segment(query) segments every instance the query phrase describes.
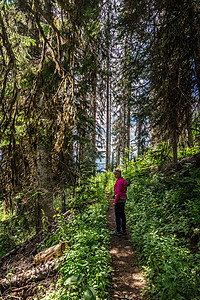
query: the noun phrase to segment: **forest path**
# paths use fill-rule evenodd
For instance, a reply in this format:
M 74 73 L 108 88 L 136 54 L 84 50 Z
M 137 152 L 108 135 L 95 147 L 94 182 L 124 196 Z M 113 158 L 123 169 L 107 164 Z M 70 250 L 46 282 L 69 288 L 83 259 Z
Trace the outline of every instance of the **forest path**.
M 110 251 L 112 260 L 112 269 L 114 270 L 112 273 L 111 283 L 114 288 L 111 297 L 112 300 L 117 299 L 124 299 L 128 300 L 137 299 L 141 299 L 145 300 L 148 297 L 141 295 L 142 289 L 146 287 L 146 285 L 143 279 L 143 276 L 138 267 L 137 254 L 133 248 L 131 244 L 129 235 L 119 236 L 111 235 L 111 247 Z M 107 216 L 108 218 L 108 228 L 111 232 L 115 230 L 115 220 L 114 207 L 111 200 Z

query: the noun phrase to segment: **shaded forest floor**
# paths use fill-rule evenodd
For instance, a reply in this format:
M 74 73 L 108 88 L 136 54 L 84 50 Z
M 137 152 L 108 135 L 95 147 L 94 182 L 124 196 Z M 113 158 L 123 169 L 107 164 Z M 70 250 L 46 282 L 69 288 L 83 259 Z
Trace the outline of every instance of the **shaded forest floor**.
M 36 266 L 34 262 L 34 257 L 39 251 L 39 245 L 43 238 L 41 232 L 24 243 L 20 246 L 14 249 L 9 253 L 0 259 L 0 299 L 5 300 L 9 299 L 30 300 L 34 297 L 40 299 L 44 293 L 54 287 L 57 281 L 59 276 L 56 271 L 52 271 L 52 266 L 50 262 L 46 269 L 45 265 L 40 266 Z M 12 283 L 10 282 L 12 277 Z M 34 279 L 34 275 L 35 277 L 35 282 Z
M 46 268 L 44 263 L 40 266 L 36 266 L 34 260 L 36 254 L 40 252 L 40 246 L 44 241 L 42 231 L 28 240 L 20 246 L 17 247 L 0 259 L 0 300 L 15 299 L 23 300 L 40 299 L 47 292 L 55 289 L 55 286 L 60 276 L 54 268 L 57 263 L 56 260 L 54 265 L 48 262 Z M 138 268 L 137 254 L 131 244 L 129 235 L 120 237 L 111 235 L 111 245 L 110 252 L 112 260 L 112 270 L 111 285 L 112 287 L 110 300 L 122 299 L 142 299 L 146 300 L 147 296 L 142 295 L 146 285 L 143 279 L 143 275 Z M 191 190 L 195 197 L 199 189 L 198 180 L 199 176 L 200 152 L 190 157 L 183 158 L 176 171 L 179 177 L 174 177 L 175 183 L 179 188 L 179 197 L 175 198 L 172 187 L 167 192 L 164 203 L 157 207 L 155 212 L 165 211 L 166 207 L 178 200 L 186 197 Z M 114 208 L 112 204 L 112 200 L 107 196 L 109 203 L 109 208 L 107 213 L 108 223 L 108 228 L 111 233 L 115 229 L 115 223 Z M 196 226 L 196 234 L 191 235 L 190 230 L 187 237 L 191 239 L 190 248 L 193 254 L 198 253 L 199 233 L 199 228 Z M 180 260 L 181 264 L 190 270 L 198 258 L 189 254 L 188 259 Z M 156 199 L 160 199 L 160 189 L 165 187 L 161 180 L 155 184 L 155 188 L 159 187 L 155 194 Z M 169 179 L 174 175 L 174 172 L 170 173 L 172 169 L 171 165 L 166 165 L 164 169 Z M 147 210 L 156 201 L 150 197 L 145 199 L 146 204 L 148 200 Z M 132 236 L 136 243 L 140 241 L 143 236 L 141 232 L 137 235 Z M 183 212 L 184 218 L 180 219 L 179 228 L 183 228 L 183 221 L 187 220 L 190 225 L 190 218 L 186 219 Z M 70 209 L 64 217 L 67 223 L 72 215 Z M 194 209 L 197 209 L 198 202 L 191 201 L 190 203 L 194 205 Z M 54 223 L 50 231 L 53 233 L 57 225 Z M 161 234 L 163 234 L 165 227 L 165 223 L 160 229 Z M 190 186 L 186 189 L 180 189 L 183 185 L 185 188 L 186 182 Z M 192 216 L 199 221 L 199 214 Z M 189 164 L 187 169 L 183 167 L 185 163 Z M 179 213 L 184 209 L 179 206 L 178 201 Z M 175 217 L 178 210 L 172 210 Z M 141 197 L 139 205 L 144 201 Z M 167 210 L 162 216 L 166 217 Z M 171 199 L 169 196 L 169 191 L 171 191 Z M 148 222 L 148 227 L 153 228 L 154 224 L 150 227 Z M 162 251 L 160 257 L 164 256 Z M 188 268 L 188 262 L 190 262 L 190 266 Z M 145 184 L 145 178 L 142 184 Z M 183 235 L 184 231 L 179 233 Z M 160 236 L 159 241 L 163 238 Z M 198 189 L 195 191 L 196 185 Z M 158 262 L 162 262 L 161 258 Z
M 39 251 L 39 246 L 43 239 L 41 232 L 28 240 L 20 246 L 14 249 L 8 254 L 1 258 L 0 265 L 0 291 L 1 289 L 0 299 L 5 300 L 9 299 L 30 300 L 34 298 L 39 299 L 48 291 L 55 288 L 55 285 L 60 275 L 56 271 L 52 272 L 52 268 L 49 262 L 49 269 L 44 267 L 44 263 L 40 266 L 36 266 L 34 262 L 34 257 Z M 118 299 L 146 299 L 146 297 L 142 295 L 143 288 L 146 286 L 144 282 L 142 273 L 139 270 L 136 255 L 137 254 L 133 249 L 131 244 L 129 235 L 119 237 L 111 235 L 111 247 L 110 252 L 112 259 L 112 269 L 113 269 L 111 281 L 112 289 L 111 296 L 111 300 Z M 107 215 L 109 231 L 113 231 L 115 228 L 115 222 L 114 209 L 111 201 Z M 16 282 L 11 284 L 11 278 L 16 280 Z M 23 279 L 29 275 L 30 274 L 29 278 Z M 33 276 L 35 276 L 35 281 L 33 280 Z
M 138 267 L 137 254 L 133 248 L 131 244 L 129 234 L 120 236 L 111 235 L 111 247 L 110 251 L 112 260 L 112 269 L 113 269 L 111 282 L 113 287 L 111 298 L 112 300 L 117 299 L 130 299 L 128 300 L 137 299 L 142 299 L 144 300 L 148 298 L 142 295 L 143 290 L 146 286 L 143 275 L 140 271 Z M 114 204 L 110 203 L 108 214 L 108 226 L 110 231 L 115 230 L 115 217 L 113 205 Z

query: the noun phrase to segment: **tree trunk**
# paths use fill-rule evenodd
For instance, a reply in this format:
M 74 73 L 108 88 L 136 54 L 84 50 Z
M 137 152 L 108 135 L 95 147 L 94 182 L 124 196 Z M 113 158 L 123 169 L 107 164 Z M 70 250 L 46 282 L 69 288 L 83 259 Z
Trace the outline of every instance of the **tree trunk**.
M 10 278 L 5 278 L 0 280 L 0 291 L 3 292 L 8 289 L 12 287 L 21 287 L 28 283 L 42 280 L 49 276 L 51 274 L 58 272 L 59 268 L 59 265 L 56 269 L 54 268 L 58 265 L 59 261 L 60 260 L 56 259 L 52 261 L 51 261 L 40 266 L 27 271 L 20 274 L 15 275 Z
M 119 119 L 120 117 L 119 128 L 118 140 L 117 145 L 117 166 L 121 165 L 120 164 L 120 162 L 122 147 L 122 138 L 123 134 L 122 129 L 122 113 L 120 109 L 119 115 L 120 113 Z
M 44 279 L 50 275 L 51 274 L 58 272 L 59 268 L 61 267 L 57 264 L 59 264 L 59 260 L 58 257 L 61 257 L 66 249 L 70 246 L 70 242 L 66 241 L 67 242 L 62 242 L 49 248 L 48 248 L 41 252 L 36 255 L 34 259 L 34 267 L 31 269 L 18 274 L 16 274 L 9 278 L 7 277 L 0 280 L 0 291 L 3 292 L 8 289 L 12 287 L 21 287 L 29 283 L 39 281 Z
M 40 264 L 54 259 L 62 256 L 64 252 L 67 248 L 69 244 L 69 242 L 65 241 L 67 242 L 62 242 L 49 248 L 48 248 L 41 252 L 36 255 L 34 259 L 34 263 L 36 266 L 40 265 Z
M 61 193 L 62 201 L 62 205 L 61 212 L 64 214 L 66 210 L 66 199 L 65 201 L 66 196 L 65 192 L 65 188 L 63 186 Z
M 111 107 L 110 106 L 110 78 L 109 74 L 107 74 L 106 85 L 106 121 L 106 170 L 109 170 L 110 168 L 110 161 L 111 143 L 111 126 L 110 111 Z M 108 53 L 107 64 L 107 71 L 111 70 L 110 69 L 109 55 Z
M 142 124 L 141 120 L 138 120 L 137 128 L 138 134 L 137 150 L 138 154 L 137 152 L 138 157 L 141 153 L 141 138 Z
M 188 117 L 188 123 L 187 121 L 188 125 L 188 129 L 187 127 L 188 135 L 188 145 L 189 147 L 193 147 L 193 140 L 192 125 L 192 112 Z
M 191 2 L 191 15 L 190 20 L 193 20 L 192 24 L 194 37 L 196 37 L 196 45 L 194 61 L 195 66 L 196 78 L 196 82 L 199 94 L 200 96 L 200 59 L 199 55 L 200 51 L 200 25 L 199 27 L 200 21 L 200 17 L 198 4 L 194 2 Z M 199 99 L 200 101 L 200 97 L 199 95 Z
M 120 146 L 118 143 L 117 156 L 117 166 L 119 166 L 120 162 Z
M 53 205 L 52 182 L 52 172 L 50 162 L 50 158 L 49 151 L 48 147 L 43 146 L 39 145 L 38 148 L 37 156 L 38 174 L 39 187 L 38 206 L 38 210 L 37 229 L 40 229 L 42 225 L 42 221 L 43 213 L 47 217 L 49 221 L 52 221 L 54 212 L 53 209 Z
M 176 166 L 178 162 L 177 153 L 178 150 L 177 147 L 178 149 L 177 144 L 177 135 L 176 130 L 173 134 L 172 144 L 173 154 L 173 162 L 175 166 Z
M 127 152 L 126 156 L 129 162 L 130 139 L 130 129 L 131 125 L 130 114 L 130 108 L 131 90 L 131 82 L 129 78 L 127 77 L 126 79 L 127 83 L 125 87 L 124 98 L 125 96 L 125 122 L 126 134 L 125 132 L 126 140 L 126 146 Z M 129 35 L 131 36 L 126 36 L 125 43 L 125 52 L 124 54 L 126 59 L 128 55 L 128 39 L 130 44 L 132 43 L 132 34 Z
M 110 69 L 110 10 L 111 8 L 109 3 L 108 2 L 107 19 L 107 27 L 106 38 L 107 58 L 107 67 L 106 86 L 106 170 L 109 170 L 110 168 L 110 164 L 111 146 L 111 114 L 110 87 L 110 73 L 109 75 Z
M 92 146 L 93 152 L 92 163 L 94 167 L 93 173 L 94 177 L 96 172 L 96 166 L 95 168 L 96 162 L 96 115 L 97 111 L 96 94 L 96 79 L 94 83 L 95 86 L 94 91 L 92 95 L 92 108 L 93 116 L 94 126 L 92 134 Z
M 38 182 L 39 192 L 36 207 L 36 225 L 37 233 L 41 229 L 42 225 L 42 218 L 47 218 L 48 222 L 52 222 L 54 213 L 53 208 L 53 204 L 52 181 L 52 173 L 51 162 L 49 140 L 47 135 L 46 137 L 44 133 L 41 128 L 37 150 L 37 160 Z M 40 118 L 41 127 L 46 124 L 48 118 L 44 111 Z M 42 111 L 44 104 L 43 99 L 41 96 L 39 106 Z
M 130 103 L 130 98 L 128 98 L 127 109 L 127 134 L 126 132 L 127 138 L 127 151 L 128 149 L 127 154 L 127 158 L 129 162 L 130 145 L 130 130 L 131 126 L 130 111 L 130 106 L 129 101 Z
M 123 109 L 123 133 L 122 137 L 123 135 L 122 142 L 123 140 L 122 153 L 123 157 L 125 156 L 125 152 L 127 143 L 127 139 L 126 132 L 127 134 L 126 127 L 126 98 L 125 100 L 126 94 L 124 94 L 124 98 Z

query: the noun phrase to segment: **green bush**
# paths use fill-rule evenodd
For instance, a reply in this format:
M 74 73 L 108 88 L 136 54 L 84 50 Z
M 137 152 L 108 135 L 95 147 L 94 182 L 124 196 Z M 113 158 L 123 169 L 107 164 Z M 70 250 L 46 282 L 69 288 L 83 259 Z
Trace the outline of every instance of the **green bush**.
M 35 234 L 35 231 L 31 223 L 32 222 L 28 220 L 28 215 L 26 214 L 21 215 L 17 216 L 16 214 L 11 212 L 7 213 L 5 213 L 2 208 L 0 212 L 0 257 L 4 255 L 10 251 L 17 246 L 21 244 L 27 239 L 31 237 L 31 236 Z
M 47 242 L 48 246 L 55 244 L 61 240 L 70 240 L 71 247 L 65 251 L 64 258 L 64 262 L 62 262 L 60 272 L 62 273 L 62 277 L 58 282 L 56 290 L 43 298 L 44 299 L 83 299 L 87 300 L 100 299 L 105 300 L 110 298 L 108 292 L 111 269 L 110 265 L 111 259 L 109 251 L 110 243 L 110 236 L 107 227 L 107 220 L 106 215 L 108 204 L 104 191 L 106 180 L 105 178 L 106 174 L 103 174 L 91 179 L 91 189 L 96 185 L 95 198 L 91 203 L 90 192 L 88 199 L 87 197 L 88 189 L 84 190 L 86 201 L 83 209 L 72 209 L 72 213 L 70 218 L 70 222 L 66 222 L 61 215 L 57 214 L 58 227 L 57 229 Z
M 127 172 L 126 176 L 131 183 L 128 189 L 128 200 L 126 206 L 127 222 L 131 232 L 131 238 L 134 245 L 137 249 L 141 264 L 143 265 L 150 283 L 150 294 L 155 299 L 175 299 L 196 299 L 200 293 L 200 280 L 199 276 L 200 270 L 200 243 L 196 242 L 191 251 L 191 239 L 195 228 L 199 226 L 199 175 L 199 170 L 188 170 L 186 177 L 185 172 L 177 173 L 167 177 L 156 172 L 149 172 L 149 160 L 145 165 L 145 160 L 139 161 L 132 163 L 127 168 Z
M 73 208 L 77 208 L 80 210 L 84 209 L 87 206 L 89 202 L 94 202 L 95 199 L 102 199 L 104 196 L 104 190 L 107 183 L 109 177 L 107 173 L 103 173 L 96 176 L 85 179 L 85 181 L 79 183 L 75 190 L 74 197 L 68 198 L 67 199 L 67 209 Z M 69 190 L 68 193 L 69 195 Z

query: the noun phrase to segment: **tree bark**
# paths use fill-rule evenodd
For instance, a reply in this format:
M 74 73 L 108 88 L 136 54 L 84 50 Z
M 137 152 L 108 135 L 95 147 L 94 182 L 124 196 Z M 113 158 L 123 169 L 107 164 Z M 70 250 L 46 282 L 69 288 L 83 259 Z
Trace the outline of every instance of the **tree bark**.
M 176 130 L 173 134 L 172 142 L 173 156 L 173 163 L 176 167 L 177 166 L 178 160 L 177 153 L 178 149 L 177 144 L 177 135 Z
M 36 266 L 40 265 L 40 264 L 48 261 L 53 260 L 56 258 L 61 257 L 66 249 L 69 242 L 62 242 L 58 244 L 46 249 L 43 251 L 37 254 L 34 259 L 34 263 Z
M 44 279 L 51 274 L 56 273 L 59 269 L 59 265 L 55 270 L 55 268 L 59 261 L 59 259 L 56 259 L 52 261 L 44 264 L 44 265 L 37 267 L 20 274 L 12 276 L 11 278 L 5 278 L 1 280 L 0 281 L 0 291 L 3 292 L 8 289 L 12 287 L 20 287 L 23 285 L 27 284 L 28 282 L 32 282 L 39 281 Z
M 106 170 L 109 170 L 110 168 L 110 161 L 111 143 L 111 126 L 110 111 L 111 107 L 110 106 L 110 78 L 109 74 L 107 74 L 106 87 L 106 104 L 107 102 L 106 109 Z M 109 57 L 108 56 L 107 67 L 107 71 L 109 71 L 110 67 Z
M 92 162 L 94 166 L 93 174 L 95 177 L 96 170 L 95 166 L 96 162 L 96 120 L 97 108 L 96 91 L 96 81 L 95 79 L 94 85 L 95 85 L 93 94 L 92 95 L 92 106 L 93 116 L 94 126 L 92 134 L 92 143 L 93 153 Z
M 63 214 L 66 212 L 66 197 L 65 188 L 63 187 L 61 192 L 62 202 L 62 206 L 61 210 Z
M 187 125 L 188 139 L 188 145 L 189 147 L 193 147 L 193 140 L 192 125 L 192 114 L 191 112 L 189 116 L 188 117 L 188 121 L 187 123 L 188 127 Z
M 193 20 L 192 25 L 193 29 L 194 37 L 196 37 L 196 45 L 194 61 L 195 65 L 196 78 L 196 82 L 199 94 L 199 101 L 200 99 L 200 59 L 199 55 L 200 51 L 200 25 L 199 27 L 200 21 L 200 17 L 198 4 L 194 2 L 192 2 L 191 5 L 191 15 L 190 20 Z
M 57 258 L 62 256 L 64 252 L 70 244 L 70 242 L 66 241 L 67 242 L 62 242 L 47 249 L 37 254 L 34 259 L 34 263 L 35 267 L 34 267 L 30 270 L 17 274 L 14 275 L 9 278 L 8 277 L 0 280 L 0 291 L 3 292 L 7 289 L 11 288 L 12 287 L 20 287 L 26 285 L 27 283 L 39 281 L 44 279 L 51 274 L 58 272 L 59 268 L 60 268 L 58 264 L 60 260 Z
M 49 222 L 53 221 L 53 215 L 54 213 L 53 208 L 53 204 L 52 181 L 52 171 L 51 164 L 50 149 L 48 137 L 44 135 L 41 128 L 41 132 L 39 135 L 39 140 L 37 150 L 37 160 L 38 182 L 39 192 L 36 207 L 36 225 L 37 233 L 42 227 L 42 218 L 45 217 L 47 218 Z M 48 118 L 45 112 L 42 112 L 40 117 L 41 127 L 46 124 Z M 41 96 L 39 104 L 39 107 L 42 111 L 44 104 L 43 99 Z
M 130 106 L 129 101 L 130 103 L 130 98 L 128 98 L 127 109 L 127 151 L 128 149 L 127 153 L 127 157 L 129 161 L 130 149 L 130 131 L 131 125 L 130 110 Z
M 141 120 L 138 120 L 137 128 L 138 134 L 137 150 L 137 152 L 138 157 L 141 153 L 141 138 L 142 124 Z
M 111 112 L 110 93 L 110 73 L 109 75 L 110 69 L 110 42 L 109 38 L 110 34 L 110 7 L 108 7 L 107 20 L 107 37 L 106 41 L 107 53 L 107 67 L 106 86 L 106 170 L 109 170 L 110 168 L 110 164 L 111 146 L 111 117 L 110 119 Z

